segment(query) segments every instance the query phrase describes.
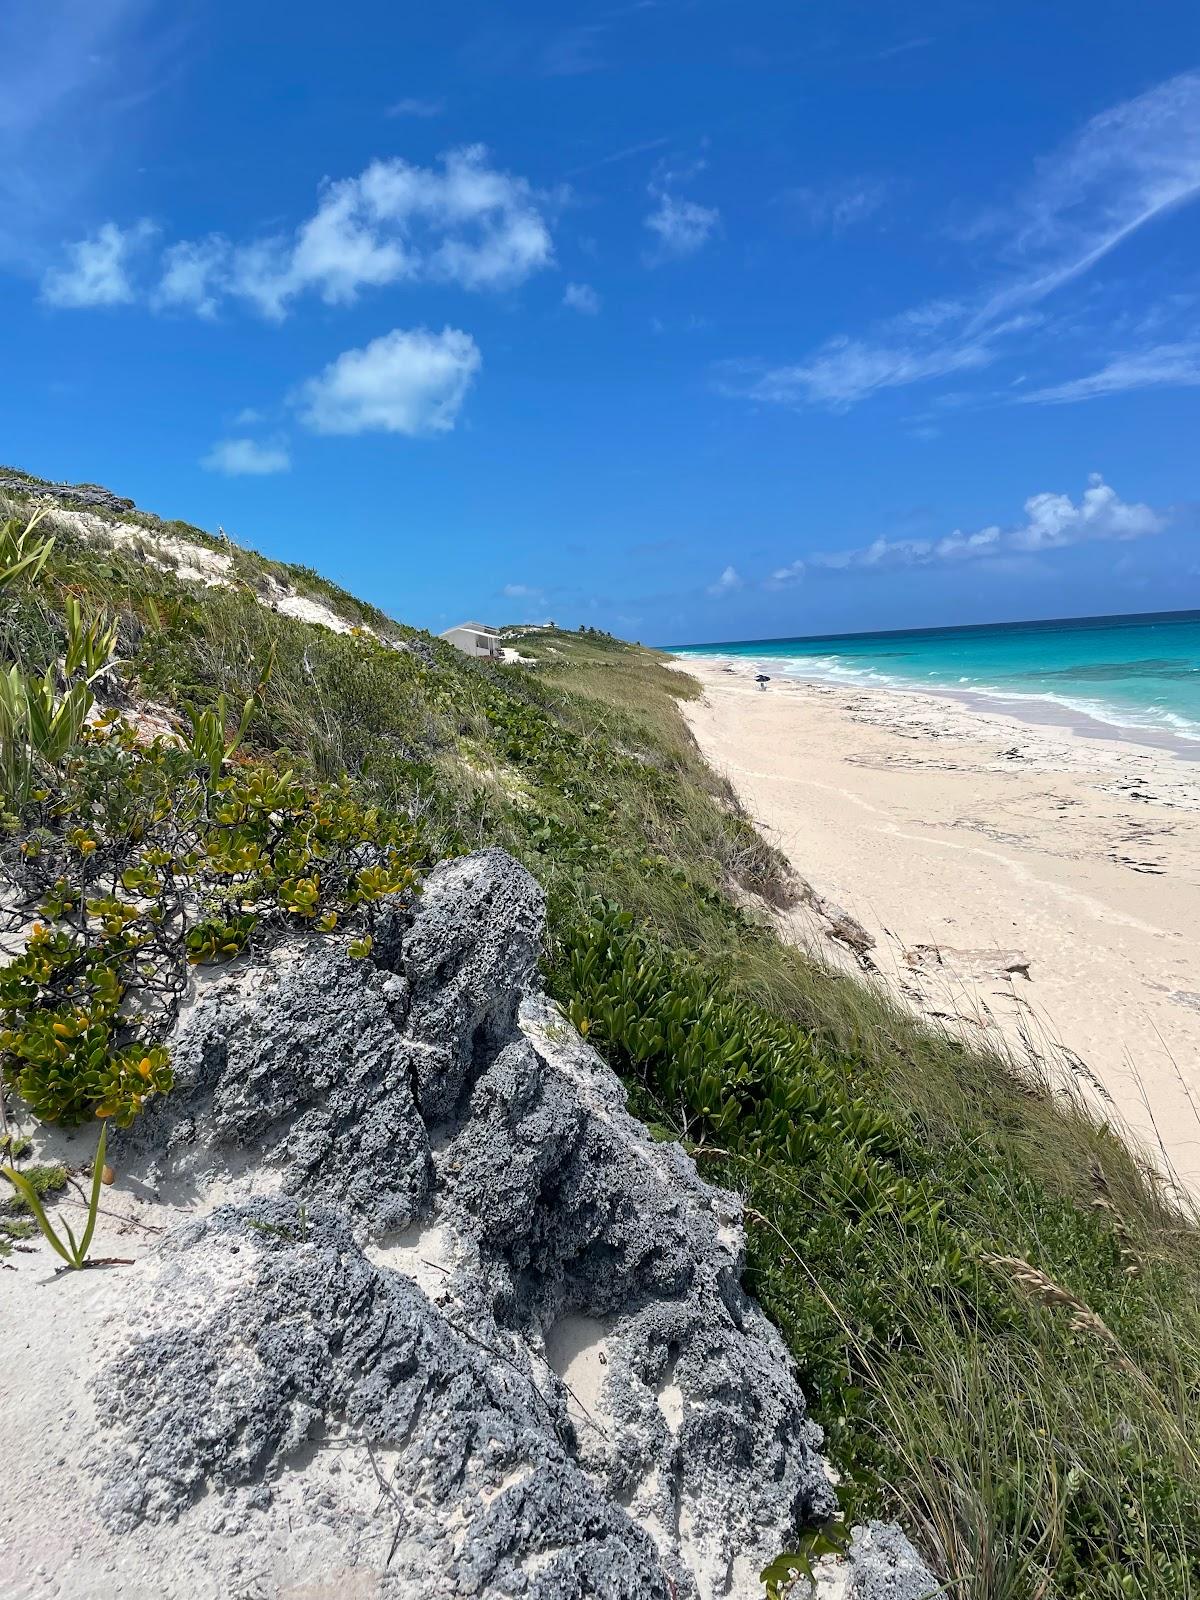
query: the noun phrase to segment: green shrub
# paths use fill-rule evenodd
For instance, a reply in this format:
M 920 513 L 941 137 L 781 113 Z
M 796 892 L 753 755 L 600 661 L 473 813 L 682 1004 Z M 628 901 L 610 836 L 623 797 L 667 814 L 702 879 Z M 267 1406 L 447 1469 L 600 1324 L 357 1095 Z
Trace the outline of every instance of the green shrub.
M 844 1477 L 843 1498 L 850 1516 L 897 1513 L 915 1530 L 954 1590 L 981 1600 L 1021 1600 L 1030 1595 L 1176 1597 L 1200 1594 L 1200 1324 L 1195 1263 L 1135 1237 L 1107 1202 L 1086 1209 L 1044 1187 L 990 1135 L 985 1123 L 932 1141 L 921 1121 L 882 1106 L 860 1064 L 832 1056 L 813 1035 L 741 997 L 707 963 L 658 945 L 614 907 L 600 907 L 591 919 L 559 932 L 551 980 L 575 1024 L 627 1078 L 633 1107 L 660 1135 L 684 1139 L 709 1179 L 740 1191 L 749 1208 L 749 1283 L 788 1340 L 810 1405 L 826 1431 L 828 1450 Z
M 193 743 L 160 739 L 143 746 L 127 723 L 109 719 L 85 732 L 35 797 L 0 854 L 0 876 L 13 919 L 36 918 L 22 953 L 0 970 L 0 1041 L 4 1075 L 41 1119 L 74 1124 L 97 1115 L 128 1124 L 147 1098 L 171 1087 L 169 1059 L 163 1041 L 185 982 L 187 963 L 229 960 L 271 928 L 349 929 L 363 939 L 382 898 L 412 889 L 425 856 L 417 828 L 363 801 L 348 782 L 315 786 L 266 764 L 223 765 L 213 748 L 210 727 Z

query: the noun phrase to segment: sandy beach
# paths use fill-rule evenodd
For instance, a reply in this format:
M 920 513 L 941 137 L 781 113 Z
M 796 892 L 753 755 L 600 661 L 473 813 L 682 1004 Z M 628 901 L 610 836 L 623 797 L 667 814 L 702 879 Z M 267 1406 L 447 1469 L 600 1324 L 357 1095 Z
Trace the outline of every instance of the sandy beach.
M 765 693 L 753 684 L 754 662 L 687 657 L 676 663 L 701 681 L 705 694 L 682 708 L 707 759 L 729 777 L 746 808 L 813 890 L 819 909 L 803 908 L 786 918 L 789 935 L 852 959 L 830 934 L 844 912 L 875 941 L 859 960 L 925 1014 L 971 1038 L 989 1038 L 1071 1077 L 1195 1190 L 1200 1190 L 1200 764 L 1179 759 L 1166 750 L 1032 724 L 934 695 L 774 677 Z

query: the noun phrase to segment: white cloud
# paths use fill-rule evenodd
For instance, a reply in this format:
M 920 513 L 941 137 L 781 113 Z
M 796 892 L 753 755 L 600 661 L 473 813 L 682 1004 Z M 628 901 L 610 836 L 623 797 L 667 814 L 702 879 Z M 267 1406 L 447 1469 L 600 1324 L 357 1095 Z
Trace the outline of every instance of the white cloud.
M 217 234 L 202 240 L 177 242 L 164 252 L 162 260 L 162 276 L 150 299 L 155 309 L 175 309 L 191 311 L 205 319 L 216 316 L 229 254 L 229 242 Z
M 303 424 L 317 433 L 352 434 L 375 430 L 418 437 L 452 430 L 470 384 L 481 365 L 480 351 L 469 334 L 446 326 L 439 335 L 426 329 L 394 330 L 362 348 L 346 351 L 297 391 Z
M 803 581 L 807 570 L 807 564 L 804 559 L 797 559 L 791 563 L 774 571 L 766 581 L 765 587 L 772 589 L 780 589 L 793 586 Z
M 1142 352 L 1129 353 L 1115 357 L 1099 370 L 1083 377 L 1022 394 L 1016 398 L 1023 403 L 1072 403 L 1121 392 L 1152 387 L 1184 387 L 1200 385 L 1200 342 L 1159 345 Z
M 242 299 L 273 320 L 283 319 L 299 296 L 315 292 L 328 304 L 352 303 L 362 289 L 402 282 L 452 283 L 472 291 L 510 289 L 553 262 L 553 244 L 540 197 L 526 180 L 491 166 L 484 146 L 474 145 L 448 151 L 433 168 L 416 167 L 398 158 L 373 161 L 360 175 L 324 184 L 314 213 L 292 233 L 235 244 L 220 234 L 176 242 L 163 252 L 161 277 L 149 297 L 153 308 L 187 310 L 211 318 L 226 298 Z M 78 306 L 127 302 L 139 297 L 127 271 L 130 255 L 146 241 L 150 225 L 143 222 L 127 232 L 109 222 L 93 238 L 72 246 L 70 266 L 47 274 L 43 294 L 55 304 Z
M 985 320 L 1007 311 L 1014 304 L 1038 300 L 1090 268 L 1137 230 L 1200 194 L 1200 72 L 1185 72 L 1093 117 L 1068 144 L 1040 164 L 1037 175 L 1011 217 L 1000 214 L 997 225 L 1009 234 L 1010 251 L 1021 259 L 1033 258 L 1035 265 L 1010 284 L 997 287 L 976 315 Z
M 572 283 L 567 284 L 563 297 L 563 305 L 586 315 L 594 316 L 599 313 L 601 306 L 600 297 L 594 288 L 586 284 Z
M 504 597 L 512 599 L 524 599 L 541 600 L 544 596 L 544 589 L 520 583 L 508 583 L 503 586 L 502 593 Z
M 411 117 L 421 119 L 429 119 L 441 115 L 445 109 L 445 102 L 443 98 L 404 97 L 386 108 L 385 114 L 388 118 Z
M 1044 493 L 1033 496 L 1024 503 L 1029 522 L 1011 536 L 1011 545 L 1018 550 L 1037 551 L 1093 540 L 1131 540 L 1157 533 L 1165 526 L 1165 518 L 1145 504 L 1123 503 L 1100 475 L 1093 473 L 1078 506 L 1063 494 Z
M 68 265 L 50 270 L 43 277 L 41 291 L 43 300 L 56 307 L 73 309 L 126 304 L 134 301 L 135 291 L 129 275 L 130 262 L 145 246 L 156 230 L 151 222 L 144 219 L 125 230 L 113 222 L 104 223 L 94 234 L 67 247 Z
M 854 178 L 835 186 L 820 188 L 798 186 L 785 190 L 778 197 L 778 203 L 811 230 L 838 233 L 867 220 L 881 209 L 887 196 L 886 184 L 878 180 L 867 178 Z
M 533 189 L 525 180 L 490 166 L 484 146 L 474 145 L 447 152 L 437 168 L 419 168 L 399 159 L 372 162 L 359 176 L 326 184 L 315 214 L 300 226 L 292 240 L 258 240 L 233 252 L 229 291 L 252 301 L 266 316 L 282 318 L 292 301 L 307 290 L 318 293 L 328 303 L 352 302 L 361 288 L 403 281 L 451 282 L 470 290 L 510 288 L 553 262 L 552 238 Z
M 182 67 L 189 34 L 175 8 L 149 5 L 146 0 L 5 0 L 0 6 L 0 57 L 10 89 L 0 110 L 0 262 L 40 275 L 47 247 L 60 248 L 65 231 L 75 228 L 92 203 L 103 167 L 115 155 L 124 162 L 139 134 L 139 109 L 169 83 L 174 72 Z
M 1013 205 L 995 209 L 974 230 L 1000 237 L 992 253 L 1007 263 L 1007 273 L 963 296 L 910 307 L 867 338 L 838 337 L 796 364 L 760 365 L 751 381 L 721 383 L 727 393 L 784 404 L 807 403 L 843 410 L 883 388 L 904 386 L 987 365 L 998 355 L 997 344 L 1035 326 L 1041 316 L 1032 308 L 1095 266 L 1132 234 L 1200 195 L 1200 73 L 1188 71 L 1094 117 L 1065 146 L 1040 162 L 1029 186 Z M 1096 374 L 1091 389 L 1060 385 L 1041 388 L 1043 400 L 1081 399 L 1112 390 L 1121 373 Z
M 739 589 L 743 586 L 743 580 L 732 565 L 727 565 L 715 583 L 708 586 L 708 593 L 712 596 L 721 597 Z
M 1099 474 L 1092 474 L 1078 504 L 1062 493 L 1044 492 L 1029 497 L 1024 504 L 1025 521 L 1007 530 L 993 524 L 971 534 L 956 530 L 938 539 L 891 540 L 880 537 L 865 546 L 843 551 L 814 553 L 807 558 L 810 565 L 830 570 L 875 569 L 903 566 L 920 566 L 1027 555 L 1094 541 L 1129 541 L 1156 534 L 1166 526 L 1166 517 L 1145 504 L 1123 502 Z M 794 569 L 803 570 L 804 562 L 795 562 L 792 568 L 780 568 L 768 581 L 767 587 L 779 586 Z
M 289 470 L 291 463 L 287 447 L 281 441 L 270 444 L 260 444 L 247 436 L 218 441 L 200 463 L 207 470 L 230 476 L 248 475 L 253 476 L 269 475 Z
M 993 352 L 980 340 L 921 349 L 901 344 L 886 346 L 840 337 L 828 341 L 805 362 L 760 370 L 743 364 L 727 364 L 718 371 L 717 387 L 723 392 L 762 402 L 792 405 L 803 403 L 822 404 L 835 411 L 844 410 L 874 391 L 984 366 L 993 359 Z
M 656 236 L 657 243 L 654 251 L 648 259 L 653 264 L 690 255 L 701 249 L 718 227 L 721 215 L 716 207 L 707 207 L 651 185 L 650 192 L 657 200 L 657 207 L 644 218 L 644 226 Z

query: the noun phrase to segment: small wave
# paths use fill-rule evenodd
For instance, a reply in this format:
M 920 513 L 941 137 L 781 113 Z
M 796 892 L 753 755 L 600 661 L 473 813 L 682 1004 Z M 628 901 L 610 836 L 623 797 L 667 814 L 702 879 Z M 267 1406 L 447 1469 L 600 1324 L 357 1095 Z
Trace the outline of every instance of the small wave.
M 1040 691 L 1009 688 L 1003 683 L 977 681 L 963 674 L 954 681 L 939 678 L 935 667 L 919 677 L 882 672 L 870 665 L 852 662 L 837 654 L 792 656 L 766 655 L 759 657 L 735 653 L 688 651 L 723 664 L 741 666 L 793 678 L 858 687 L 930 693 L 966 693 L 984 700 L 1013 704 L 1041 704 L 1124 731 L 1152 731 L 1200 743 L 1200 720 L 1158 706 L 1135 707 L 1089 696 L 1071 696 L 1048 690 Z
M 971 684 L 968 691 L 981 698 L 1010 703 L 1029 703 L 1051 705 L 1108 726 L 1129 731 L 1154 731 L 1200 742 L 1200 722 L 1164 708 L 1148 706 L 1143 708 L 1119 705 L 1109 701 L 1085 697 L 1067 696 L 1048 691 L 1041 692 L 1012 690 L 987 684 Z

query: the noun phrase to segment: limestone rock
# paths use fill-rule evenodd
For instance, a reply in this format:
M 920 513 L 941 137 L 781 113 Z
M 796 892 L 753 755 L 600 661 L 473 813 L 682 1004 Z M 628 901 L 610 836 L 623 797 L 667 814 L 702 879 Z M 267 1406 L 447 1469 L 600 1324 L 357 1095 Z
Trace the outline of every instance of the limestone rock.
M 679 1145 L 656 1143 L 626 1111 L 621 1084 L 536 986 L 544 907 L 539 885 L 502 851 L 486 851 L 439 867 L 414 906 L 397 902 L 382 921 L 371 962 L 354 961 L 336 938 L 301 939 L 200 982 L 175 1031 L 176 1090 L 109 1146 L 122 1188 L 166 1234 L 131 1267 L 48 1284 L 32 1313 L 44 1317 L 55 1293 L 89 1309 L 69 1325 L 70 1361 L 32 1352 L 28 1416 L 61 1465 L 39 1476 L 16 1449 L 11 1515 L 0 1521 L 0 1590 L 28 1600 L 83 1600 L 101 1591 L 129 1600 L 317 1599 L 440 1600 L 462 1596 L 618 1600 L 759 1600 L 759 1569 L 836 1504 L 789 1357 L 778 1335 L 740 1287 L 744 1243 L 739 1200 L 704 1183 Z M 58 1540 L 41 1578 L 8 1553 Z M 916 1600 L 911 1589 L 859 1586 L 858 1600 Z M 895 1530 L 873 1538 L 877 1570 Z

